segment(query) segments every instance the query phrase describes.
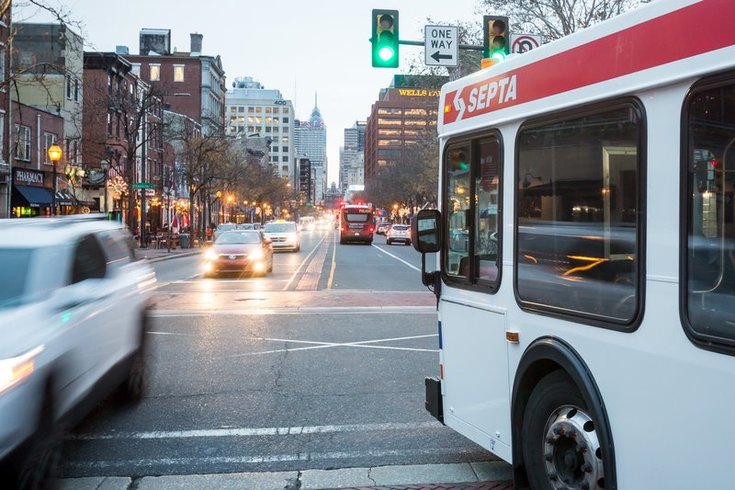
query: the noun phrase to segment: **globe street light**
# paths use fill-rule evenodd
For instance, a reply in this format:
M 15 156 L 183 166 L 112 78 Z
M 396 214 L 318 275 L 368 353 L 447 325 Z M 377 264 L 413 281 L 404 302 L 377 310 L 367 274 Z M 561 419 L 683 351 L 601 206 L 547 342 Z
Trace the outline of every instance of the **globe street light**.
M 62 156 L 62 150 L 57 144 L 52 144 L 47 150 L 49 159 L 51 160 L 53 167 L 53 176 L 52 203 L 53 215 L 57 215 L 56 208 L 57 177 L 57 163 L 61 160 Z

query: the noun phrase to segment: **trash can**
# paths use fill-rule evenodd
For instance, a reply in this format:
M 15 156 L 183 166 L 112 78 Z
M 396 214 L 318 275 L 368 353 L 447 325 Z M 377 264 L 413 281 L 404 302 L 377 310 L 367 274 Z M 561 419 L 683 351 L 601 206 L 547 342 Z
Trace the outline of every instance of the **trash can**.
M 185 248 L 190 248 L 190 234 L 179 234 L 179 244 L 182 249 Z

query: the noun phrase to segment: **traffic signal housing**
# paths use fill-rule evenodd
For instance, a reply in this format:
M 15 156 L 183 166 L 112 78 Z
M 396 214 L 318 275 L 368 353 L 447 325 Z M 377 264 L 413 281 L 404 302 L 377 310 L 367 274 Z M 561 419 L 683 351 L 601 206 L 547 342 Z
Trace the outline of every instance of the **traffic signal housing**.
M 372 47 L 372 66 L 383 68 L 397 68 L 399 65 L 399 43 L 398 14 L 398 10 L 384 10 L 374 9 L 372 12 L 372 35 L 371 39 Z
M 484 16 L 483 29 L 484 34 L 483 39 L 483 57 L 493 61 L 489 64 L 494 64 L 503 61 L 510 52 L 510 45 L 508 17 L 502 16 Z

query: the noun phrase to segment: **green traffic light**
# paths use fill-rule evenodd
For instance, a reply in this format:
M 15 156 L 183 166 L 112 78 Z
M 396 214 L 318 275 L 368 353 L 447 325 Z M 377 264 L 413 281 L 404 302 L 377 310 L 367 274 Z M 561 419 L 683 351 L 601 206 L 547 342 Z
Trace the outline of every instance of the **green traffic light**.
M 496 62 L 500 62 L 505 61 L 506 57 L 506 53 L 503 51 L 497 51 L 497 50 L 492 52 L 490 58 L 491 58 Z
M 381 48 L 380 49 L 378 53 L 380 59 L 386 62 L 391 60 L 394 56 L 395 54 L 394 50 L 390 47 L 386 46 Z

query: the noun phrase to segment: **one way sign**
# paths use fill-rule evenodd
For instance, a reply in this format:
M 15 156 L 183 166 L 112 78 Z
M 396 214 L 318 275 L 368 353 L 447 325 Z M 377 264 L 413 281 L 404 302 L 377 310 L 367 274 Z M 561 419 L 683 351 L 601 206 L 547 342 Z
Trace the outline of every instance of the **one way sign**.
M 458 40 L 458 28 L 455 26 L 427 26 L 425 28 L 425 61 L 426 65 L 435 66 L 457 66 L 459 49 Z

